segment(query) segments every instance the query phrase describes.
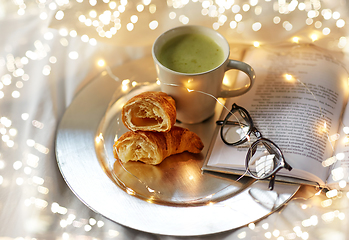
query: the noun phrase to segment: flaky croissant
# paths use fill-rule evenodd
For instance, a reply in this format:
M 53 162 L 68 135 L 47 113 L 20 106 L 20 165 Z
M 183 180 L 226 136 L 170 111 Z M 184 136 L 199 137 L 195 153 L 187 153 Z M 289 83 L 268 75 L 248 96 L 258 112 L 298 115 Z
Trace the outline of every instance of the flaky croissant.
M 175 123 L 176 119 L 176 108 L 174 99 L 165 93 L 163 92 L 145 92 L 131 98 L 123 107 L 122 112 L 122 120 L 125 126 L 130 130 L 135 131 L 139 130 L 146 131 L 150 131 L 165 132 L 170 130 Z
M 184 128 L 175 126 L 168 132 L 157 132 L 139 131 L 135 132 L 131 131 L 125 133 L 115 142 L 113 147 L 114 157 L 125 163 L 129 161 L 140 161 L 149 164 L 156 165 L 162 162 L 168 156 L 186 151 L 193 153 L 200 153 L 204 146 L 198 135 Z

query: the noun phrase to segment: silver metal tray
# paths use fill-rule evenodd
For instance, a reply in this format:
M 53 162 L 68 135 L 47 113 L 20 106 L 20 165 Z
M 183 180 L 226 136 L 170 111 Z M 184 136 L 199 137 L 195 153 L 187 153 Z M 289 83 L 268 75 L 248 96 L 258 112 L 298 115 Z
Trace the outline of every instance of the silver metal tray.
M 109 71 L 104 71 L 83 88 L 66 111 L 57 130 L 56 143 L 56 155 L 59 168 L 68 185 L 78 198 L 94 211 L 122 225 L 138 230 L 157 234 L 181 236 L 206 235 L 234 229 L 259 220 L 280 209 L 299 190 L 299 185 L 288 184 L 277 182 L 274 191 L 268 191 L 268 182 L 257 182 L 247 177 L 235 182 L 238 176 L 207 173 L 200 171 L 215 129 L 215 121 L 219 115 L 221 110 L 218 104 L 215 116 L 201 124 L 189 125 L 176 125 L 186 127 L 198 134 L 206 146 L 201 154 L 195 154 L 183 153 L 169 157 L 157 166 L 151 166 L 138 162 L 125 164 L 121 164 L 112 157 L 112 145 L 115 139 L 128 130 L 123 125 L 120 118 L 120 111 L 123 104 L 131 97 L 141 92 L 151 90 L 159 90 L 159 86 L 155 83 L 156 75 L 151 56 L 141 59 L 132 61 Z

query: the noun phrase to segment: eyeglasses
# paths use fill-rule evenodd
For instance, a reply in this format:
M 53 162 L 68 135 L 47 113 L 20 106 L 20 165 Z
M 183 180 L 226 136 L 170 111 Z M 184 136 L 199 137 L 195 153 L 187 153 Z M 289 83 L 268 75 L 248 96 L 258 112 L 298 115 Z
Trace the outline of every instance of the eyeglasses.
M 291 172 L 292 168 L 285 160 L 282 152 L 276 144 L 270 140 L 262 137 L 262 134 L 258 131 L 254 125 L 251 117 L 247 110 L 233 103 L 231 111 L 227 115 L 223 121 L 217 121 L 216 123 L 221 126 L 220 135 L 223 142 L 228 145 L 235 146 L 241 145 L 249 140 L 252 132 L 257 139 L 257 140 L 250 144 L 245 160 L 246 172 L 252 177 L 256 179 L 266 179 L 270 177 L 269 185 L 269 189 L 273 191 L 276 173 L 283 168 L 285 168 Z

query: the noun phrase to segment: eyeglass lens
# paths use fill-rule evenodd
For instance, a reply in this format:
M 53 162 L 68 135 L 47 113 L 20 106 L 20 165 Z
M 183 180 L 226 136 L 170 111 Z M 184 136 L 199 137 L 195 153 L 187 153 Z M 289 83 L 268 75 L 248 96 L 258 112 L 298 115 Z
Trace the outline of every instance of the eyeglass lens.
M 251 174 L 255 177 L 261 179 L 270 176 L 277 167 L 282 161 L 282 156 L 280 150 L 272 142 L 265 140 L 259 140 L 253 144 L 251 148 L 248 152 L 246 158 L 248 168 Z
M 232 113 L 227 120 L 224 125 L 222 129 L 222 134 L 226 142 L 230 143 L 231 144 L 237 143 L 242 140 L 246 138 L 249 132 L 251 124 L 250 124 L 249 120 L 242 110 L 237 110 Z

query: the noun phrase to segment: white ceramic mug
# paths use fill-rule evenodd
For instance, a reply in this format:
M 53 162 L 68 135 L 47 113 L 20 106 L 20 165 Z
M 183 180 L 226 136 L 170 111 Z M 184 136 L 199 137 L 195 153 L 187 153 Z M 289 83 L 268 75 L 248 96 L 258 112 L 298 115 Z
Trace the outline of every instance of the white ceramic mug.
M 229 59 L 230 49 L 228 42 L 222 35 L 212 29 L 201 26 L 182 26 L 176 28 L 170 29 L 159 36 L 154 43 L 152 49 L 152 53 L 158 77 L 161 83 L 161 91 L 165 92 L 175 99 L 177 110 L 177 119 L 182 122 L 191 124 L 195 123 L 199 123 L 207 119 L 214 114 L 216 101 L 211 95 L 217 98 L 220 97 L 225 98 L 238 96 L 247 92 L 252 87 L 255 77 L 254 69 L 249 65 L 243 62 Z M 224 54 L 224 59 L 220 65 L 215 68 L 205 72 L 199 73 L 183 73 L 174 71 L 162 65 L 158 59 L 161 50 L 165 43 L 177 36 L 190 33 L 202 34 L 207 36 L 214 40 L 222 49 Z M 242 88 L 227 90 L 222 90 L 222 84 L 225 72 L 231 69 L 236 69 L 245 72 L 249 78 L 249 83 Z

